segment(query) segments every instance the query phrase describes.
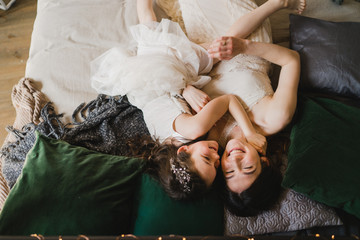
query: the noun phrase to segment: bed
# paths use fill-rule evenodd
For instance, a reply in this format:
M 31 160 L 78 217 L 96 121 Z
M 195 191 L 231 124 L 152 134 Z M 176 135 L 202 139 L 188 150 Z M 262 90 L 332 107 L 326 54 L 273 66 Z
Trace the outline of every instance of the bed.
M 195 236 L 255 236 L 264 235 L 287 236 L 323 234 L 327 236 L 336 235 L 344 236 L 359 235 L 360 201 L 360 183 L 356 173 L 360 168 L 355 149 L 360 145 L 359 140 L 353 137 L 360 133 L 360 74 L 356 67 L 360 61 L 360 49 L 357 42 L 360 37 L 360 3 L 352 0 L 344 1 L 341 6 L 329 0 L 309 0 L 303 16 L 289 15 L 288 10 L 283 10 L 270 17 L 273 38 L 273 42 L 299 51 L 302 59 L 302 69 L 298 111 L 287 132 L 291 141 L 289 152 L 284 158 L 284 191 L 278 204 L 272 209 L 254 217 L 237 217 L 228 212 L 224 207 L 216 187 L 203 198 L 192 202 L 178 202 L 168 198 L 156 181 L 140 173 L 142 163 L 133 158 L 125 164 L 123 155 L 127 150 L 124 144 L 128 138 L 140 134 L 148 134 L 140 111 L 129 104 L 125 97 L 109 97 L 97 94 L 90 86 L 90 62 L 108 49 L 115 46 L 128 46 L 131 42 L 127 27 L 137 23 L 136 1 L 126 0 L 75 0 L 69 1 L 39 0 L 25 75 L 14 88 L 20 94 L 26 95 L 29 110 L 24 111 L 24 116 L 18 116 L 13 129 L 2 149 L 2 157 L 0 234 L 27 235 L 34 233 L 50 236 L 55 235 L 110 235 L 133 234 L 140 236 L 178 235 Z M 187 0 L 157 0 L 154 5 L 157 18 L 167 17 L 180 23 L 190 38 L 197 32 L 186 27 L 191 19 L 191 14 L 180 11 Z M 222 20 L 215 6 L 210 0 L 207 11 Z M 236 8 L 238 0 L 230 0 L 231 4 Z M 116 144 L 109 146 L 110 139 L 116 139 Z M 273 76 L 275 80 L 277 70 L 274 66 Z M 259 6 L 265 0 L 256 0 Z M 330 158 L 334 164 L 326 165 Z

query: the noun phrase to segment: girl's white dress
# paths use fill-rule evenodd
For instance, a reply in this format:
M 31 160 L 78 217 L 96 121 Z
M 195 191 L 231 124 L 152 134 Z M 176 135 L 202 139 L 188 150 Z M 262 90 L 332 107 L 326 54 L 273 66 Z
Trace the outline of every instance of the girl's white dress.
M 117 48 L 113 48 L 108 51 L 93 61 L 91 66 L 92 72 L 91 86 L 98 92 L 109 95 L 127 95 L 132 104 L 142 109 L 146 103 L 154 99 L 165 94 L 176 95 L 185 87 L 187 83 L 205 85 L 211 78 L 198 75 L 210 71 L 212 67 L 212 61 L 208 56 L 206 50 L 188 40 L 178 24 L 164 18 L 160 23 L 151 21 L 148 25 L 140 24 L 130 27 L 130 31 L 134 39 L 137 43 L 137 54 L 132 56 L 127 49 Z
M 91 83 L 93 88 L 99 93 L 113 96 L 118 95 L 126 95 L 131 103 L 143 111 L 145 121 L 151 134 L 163 140 L 175 134 L 173 127 L 173 122 L 179 114 L 190 111 L 186 103 L 181 96 L 181 92 L 187 84 L 191 84 L 200 88 L 208 83 L 212 78 L 200 75 L 208 73 L 212 69 L 213 63 L 206 50 L 200 46 L 191 42 L 186 36 L 178 24 L 164 18 L 160 23 L 156 22 L 152 22 L 148 24 L 140 24 L 130 27 L 130 31 L 137 44 L 137 53 L 132 55 L 129 49 L 119 48 L 112 48 L 100 56 L 91 63 Z

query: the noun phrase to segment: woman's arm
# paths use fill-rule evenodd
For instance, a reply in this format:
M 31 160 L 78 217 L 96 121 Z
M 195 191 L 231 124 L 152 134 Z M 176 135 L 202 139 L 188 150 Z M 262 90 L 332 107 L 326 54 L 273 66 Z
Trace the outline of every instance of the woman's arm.
M 221 37 L 213 42 L 208 51 L 212 57 L 222 59 L 230 59 L 234 56 L 240 53 L 261 57 L 262 58 L 280 66 L 281 66 L 281 70 L 279 78 L 279 83 L 275 93 L 276 95 L 278 91 L 283 92 L 289 91 L 288 92 L 294 95 L 297 91 L 299 81 L 300 69 L 300 59 L 299 55 L 296 51 L 274 44 L 269 43 L 253 42 L 249 40 L 242 39 L 233 37 Z M 224 46 L 227 47 L 224 51 L 223 41 L 229 42 L 231 44 Z
M 298 53 L 295 51 L 275 44 L 269 43 L 254 42 L 249 40 L 239 38 L 230 36 L 223 36 L 213 41 L 211 45 L 209 46 L 208 51 L 211 57 L 215 58 L 219 58 L 221 60 L 230 59 L 237 55 L 241 53 L 260 57 L 280 66 L 284 67 L 290 63 L 298 61 Z M 223 44 L 226 42 L 226 45 Z
M 261 26 L 264 21 L 274 13 L 281 9 L 286 8 L 293 10 L 299 14 L 303 12 L 306 6 L 306 0 L 290 0 L 282 1 L 272 0 L 268 0 L 268 1 L 251 11 L 245 14 L 235 21 L 229 28 L 226 33 L 227 36 L 231 36 L 239 38 L 246 38 L 252 33 L 259 27 Z M 202 45 L 205 49 L 209 49 L 210 43 L 204 43 L 200 45 Z M 215 63 L 223 59 L 214 58 Z
M 255 120 L 256 124 L 260 127 L 264 135 L 271 135 L 283 129 L 291 120 L 295 112 L 297 100 L 297 93 L 300 76 L 300 57 L 298 53 L 290 49 L 273 44 L 267 43 L 252 42 L 248 40 L 241 39 L 233 37 L 223 37 L 213 42 L 212 46 L 208 52 L 214 57 L 225 59 L 230 58 L 235 55 L 242 53 L 261 57 L 281 67 L 279 78 L 278 85 L 274 93 L 271 97 L 261 101 L 257 106 L 257 116 Z M 230 54 L 227 50 L 224 52 L 222 47 L 220 47 L 221 42 L 225 40 L 232 42 L 232 48 L 229 47 Z

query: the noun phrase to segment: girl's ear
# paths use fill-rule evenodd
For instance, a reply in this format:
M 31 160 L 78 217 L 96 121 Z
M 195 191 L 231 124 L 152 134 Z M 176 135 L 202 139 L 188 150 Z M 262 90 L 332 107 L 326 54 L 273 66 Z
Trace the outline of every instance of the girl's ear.
M 260 158 L 261 162 L 265 163 L 268 167 L 270 164 L 269 159 L 265 156 L 261 156 Z
M 181 152 L 185 151 L 185 153 L 188 149 L 188 146 L 186 145 L 181 146 L 179 149 L 178 147 L 177 154 L 179 154 Z

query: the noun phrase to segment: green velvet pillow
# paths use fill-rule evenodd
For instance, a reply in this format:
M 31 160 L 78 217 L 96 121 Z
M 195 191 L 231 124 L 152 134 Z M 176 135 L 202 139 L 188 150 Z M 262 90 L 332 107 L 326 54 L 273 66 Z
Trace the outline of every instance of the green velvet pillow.
M 146 235 L 167 235 L 169 234 L 194 236 L 199 235 L 223 235 L 224 229 L 224 205 L 217 192 L 214 190 L 210 192 L 203 198 L 191 201 L 177 201 L 170 198 L 161 187 L 158 182 L 148 175 L 144 173 L 138 195 L 137 215 L 135 217 L 134 234 L 139 236 Z
M 333 100 L 322 98 L 302 98 L 299 102 L 297 116 L 291 132 L 291 143 L 288 156 L 288 165 L 282 185 L 304 194 L 313 199 L 333 207 L 341 208 L 346 211 L 360 218 L 360 176 L 359 178 L 360 164 L 359 152 L 360 148 L 360 109 L 348 106 Z
M 140 159 L 103 154 L 80 147 L 74 146 L 62 141 L 47 138 L 37 133 L 37 139 L 34 146 L 28 153 L 22 173 L 8 196 L 0 216 L 0 235 L 27 235 L 31 234 L 56 235 L 76 235 L 80 234 L 93 235 L 116 235 L 132 232 L 131 220 L 134 195 L 136 189 L 135 185 L 139 184 L 143 163 Z

